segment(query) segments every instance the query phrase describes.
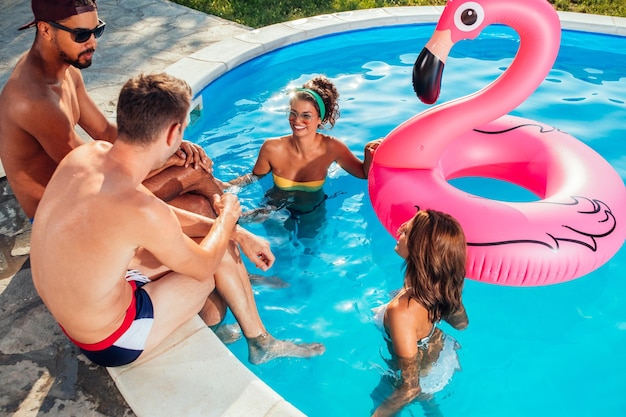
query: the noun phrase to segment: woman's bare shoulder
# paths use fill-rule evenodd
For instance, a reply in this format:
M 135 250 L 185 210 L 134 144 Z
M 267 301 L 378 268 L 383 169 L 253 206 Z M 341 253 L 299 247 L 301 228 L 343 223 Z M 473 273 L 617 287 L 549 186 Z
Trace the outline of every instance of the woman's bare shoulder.
M 291 136 L 286 136 L 274 137 L 266 139 L 263 143 L 262 147 L 267 149 L 282 148 L 288 145 L 290 137 Z
M 409 291 L 403 290 L 392 300 L 390 302 L 388 308 L 388 313 L 394 315 L 401 320 L 415 320 L 425 316 L 426 317 L 428 316 L 427 311 L 418 301 L 410 297 Z
M 388 314 L 402 316 L 406 314 L 410 314 L 410 310 L 413 308 L 412 303 L 408 294 L 406 290 L 402 290 L 389 302 L 387 310 Z
M 339 143 L 343 144 L 343 142 L 337 138 L 333 136 L 321 133 L 319 133 L 323 141 L 330 143 Z
M 336 137 L 328 135 L 322 135 L 322 140 L 326 147 L 336 153 L 340 153 L 345 151 L 349 151 L 348 146 L 340 139 Z

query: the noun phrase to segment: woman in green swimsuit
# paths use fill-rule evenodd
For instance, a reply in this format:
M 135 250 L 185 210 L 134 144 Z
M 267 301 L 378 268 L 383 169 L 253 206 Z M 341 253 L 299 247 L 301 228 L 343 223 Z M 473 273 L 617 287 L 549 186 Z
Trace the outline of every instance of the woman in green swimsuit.
M 332 128 L 339 116 L 339 107 L 337 102 L 339 94 L 334 84 L 324 76 L 317 76 L 295 90 L 291 96 L 288 118 L 292 133 L 288 135 L 266 140 L 261 147 L 257 160 L 251 173 L 230 181 L 230 185 L 242 186 L 251 183 L 272 172 L 275 187 L 268 194 L 268 199 L 279 204 L 270 204 L 278 208 L 286 207 L 296 220 L 303 216 L 322 211 L 326 197 L 322 190 L 330 165 L 334 162 L 354 177 L 366 179 L 374 152 L 381 140 L 376 140 L 366 143 L 364 150 L 364 162 L 356 157 L 342 141 L 331 136 L 317 132 L 319 128 L 328 126 Z

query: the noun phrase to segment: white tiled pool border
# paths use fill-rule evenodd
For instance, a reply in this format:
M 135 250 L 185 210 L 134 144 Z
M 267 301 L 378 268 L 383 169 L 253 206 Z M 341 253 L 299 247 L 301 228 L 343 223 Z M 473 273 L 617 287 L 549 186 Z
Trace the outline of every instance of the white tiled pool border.
M 181 328 L 165 342 L 157 354 L 129 367 L 108 369 L 119 389 L 138 416 L 201 415 L 205 417 L 217 416 L 302 417 L 302 413 L 282 398 L 245 367 L 213 334 L 198 318 Z M 251 59 L 292 43 L 334 33 L 366 28 L 438 21 L 444 6 L 421 6 L 371 9 L 323 15 L 273 25 L 247 32 L 219 42 L 195 53 L 169 66 L 165 71 L 188 81 L 196 95 L 218 77 Z M 559 12 L 562 27 L 566 29 L 626 36 L 626 18 Z M 162 401 L 165 395 L 169 401 Z
M 406 6 L 398 7 L 367 9 L 323 15 L 276 24 L 253 30 L 216 43 L 197 52 L 169 66 L 166 71 L 187 81 L 191 86 L 195 96 L 219 76 L 254 58 L 284 46 L 326 35 L 347 31 L 376 27 L 420 23 L 436 23 L 445 6 Z M 626 36 L 626 18 L 565 12 L 559 12 L 562 28 L 566 29 Z

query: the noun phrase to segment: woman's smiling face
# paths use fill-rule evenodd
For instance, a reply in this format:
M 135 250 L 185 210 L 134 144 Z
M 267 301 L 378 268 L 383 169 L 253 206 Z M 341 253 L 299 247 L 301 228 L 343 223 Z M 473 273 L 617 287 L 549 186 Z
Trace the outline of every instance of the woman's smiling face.
M 288 114 L 288 117 L 292 131 L 295 136 L 300 136 L 311 132 L 311 130 L 316 131 L 320 121 L 318 112 L 315 107 L 310 101 L 294 99 L 291 103 L 290 110 Z

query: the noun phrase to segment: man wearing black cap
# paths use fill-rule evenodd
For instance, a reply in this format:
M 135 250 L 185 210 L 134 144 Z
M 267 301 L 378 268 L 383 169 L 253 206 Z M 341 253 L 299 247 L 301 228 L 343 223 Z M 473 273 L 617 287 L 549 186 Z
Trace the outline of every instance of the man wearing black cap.
M 96 0 L 32 0 L 33 20 L 19 29 L 36 27 L 36 36 L 31 49 L 20 59 L 0 95 L 0 156 L 9 184 L 26 215 L 32 220 L 44 190 L 61 159 L 73 149 L 85 142 L 74 129 L 77 124 L 94 139 L 114 142 L 117 135 L 117 127 L 107 119 L 87 93 L 80 69 L 90 67 L 97 44 L 97 39 L 104 33 L 106 23 L 98 18 Z M 205 215 L 214 216 L 210 201 L 214 193 L 222 194 L 221 184 L 212 177 L 212 162 L 200 146 L 184 141 L 178 152 L 170 158 L 162 169 L 151 172 L 144 183 L 155 195 L 172 205 Z

